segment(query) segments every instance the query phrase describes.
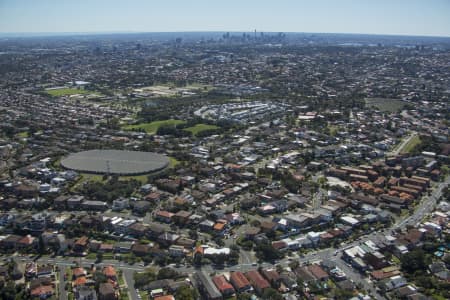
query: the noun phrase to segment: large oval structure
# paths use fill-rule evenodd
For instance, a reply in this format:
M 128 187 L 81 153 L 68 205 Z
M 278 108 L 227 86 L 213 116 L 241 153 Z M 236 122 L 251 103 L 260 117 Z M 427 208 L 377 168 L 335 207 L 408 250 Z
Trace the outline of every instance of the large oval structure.
M 65 168 L 81 172 L 101 174 L 132 175 L 136 175 L 150 173 L 164 169 L 169 165 L 169 160 L 165 155 L 149 152 L 110 150 L 90 150 L 72 154 L 61 160 L 61 165 Z

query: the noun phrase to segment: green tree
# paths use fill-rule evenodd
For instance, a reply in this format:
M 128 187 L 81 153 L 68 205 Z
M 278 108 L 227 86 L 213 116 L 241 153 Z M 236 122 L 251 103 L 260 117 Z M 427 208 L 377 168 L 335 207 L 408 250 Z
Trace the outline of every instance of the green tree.
M 96 260 L 97 262 L 101 262 L 103 259 L 103 253 L 99 252 L 96 254 Z
M 250 300 L 252 297 L 252 295 L 248 293 L 241 293 L 237 295 L 237 300 Z
M 430 262 L 430 260 L 426 257 L 425 252 L 421 249 L 414 249 L 414 250 L 407 253 L 402 256 L 400 260 L 401 260 L 401 266 L 402 270 L 412 274 L 417 271 L 425 271 L 427 268 Z
M 450 267 L 450 255 L 446 255 L 443 260 L 444 262 L 447 266 L 448 267 Z
M 16 290 L 15 286 L 14 281 L 8 281 L 4 287 L 0 290 L 0 299 L 11 300 L 15 300 Z
M 335 296 L 335 299 L 340 300 L 344 300 L 352 298 L 354 295 L 353 296 L 353 291 L 343 290 L 345 289 L 340 289 L 336 288 L 334 292 Z
M 269 288 L 265 289 L 262 295 L 262 299 L 273 300 L 282 300 L 283 298 L 281 294 L 274 289 L 272 288 Z
M 46 253 L 46 249 L 42 236 L 39 236 L 38 241 L 38 250 L 40 255 L 42 255 Z
M 157 279 L 172 279 L 176 278 L 179 274 L 177 271 L 169 267 L 165 267 L 165 268 L 160 269 L 157 276 Z
M 450 167 L 446 165 L 443 165 L 441 168 L 442 174 L 445 176 L 449 174 L 450 174 Z
M 133 274 L 133 278 L 135 282 L 134 285 L 135 288 L 139 288 L 147 284 L 152 281 L 156 280 L 156 276 L 155 272 L 151 269 L 148 269 L 144 272 L 136 272 Z
M 177 290 L 175 293 L 175 299 L 180 300 L 196 300 L 198 297 L 198 292 L 194 289 L 186 285 L 184 285 L 177 289 Z
M 256 254 L 257 257 L 262 260 L 271 261 L 278 259 L 282 257 L 282 254 L 269 243 L 261 243 L 255 248 Z
M 95 288 L 98 292 L 99 287 L 101 283 L 106 283 L 107 281 L 107 277 L 100 271 L 96 271 L 94 274 L 95 286 Z
M 188 233 L 190 238 L 196 240 L 198 239 L 198 232 L 195 230 L 190 229 Z

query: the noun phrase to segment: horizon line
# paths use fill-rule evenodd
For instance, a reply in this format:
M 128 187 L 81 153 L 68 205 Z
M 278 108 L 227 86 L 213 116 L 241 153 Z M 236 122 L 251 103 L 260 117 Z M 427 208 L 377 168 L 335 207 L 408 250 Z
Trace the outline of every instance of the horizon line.
M 433 38 L 450 38 L 450 35 L 426 34 L 412 34 L 390 33 L 370 33 L 348 32 L 314 32 L 292 31 L 265 31 L 256 29 L 254 30 L 243 30 L 239 31 L 235 30 L 231 31 L 223 30 L 203 30 L 169 31 L 144 31 L 124 30 L 116 31 L 118 30 L 106 31 L 69 31 L 65 32 L 61 31 L 27 32 L 0 32 L 0 37 L 10 36 L 11 37 L 35 37 L 39 35 L 42 37 L 49 36 L 58 37 L 56 36 L 95 35 L 127 34 L 148 34 L 155 33 L 153 34 L 162 33 L 229 33 L 252 33 L 256 32 L 273 33 L 302 34 L 324 34 L 347 35 L 357 35 L 380 36 L 416 37 Z

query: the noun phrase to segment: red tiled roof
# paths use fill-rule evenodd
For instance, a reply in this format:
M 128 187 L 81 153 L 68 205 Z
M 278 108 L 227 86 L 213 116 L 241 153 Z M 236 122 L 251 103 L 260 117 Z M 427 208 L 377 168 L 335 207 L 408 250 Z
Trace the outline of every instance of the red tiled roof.
M 48 286 L 47 285 L 43 286 L 40 286 L 36 288 L 31 291 L 31 296 L 38 297 L 42 295 L 44 295 L 53 294 L 54 290 L 52 286 Z
M 308 270 L 310 271 L 313 276 L 320 280 L 321 279 L 323 279 L 329 277 L 327 273 L 318 265 L 313 264 L 313 265 L 308 266 Z
M 175 299 L 173 295 L 163 295 L 165 296 L 154 297 L 154 300 L 173 300 Z
M 101 244 L 99 249 L 101 250 L 108 251 L 112 251 L 114 246 L 115 245 L 103 243 Z
M 236 271 L 238 272 L 232 272 L 230 275 L 230 279 L 233 283 L 238 289 L 241 289 L 250 285 L 250 283 L 244 275 L 243 273 Z
M 149 200 L 155 200 L 159 199 L 161 195 L 160 194 L 156 192 L 151 192 L 153 193 L 148 194 L 145 198 Z
M 87 280 L 85 276 L 82 276 L 77 278 L 73 281 L 73 285 L 76 286 L 85 285 L 87 281 Z
M 82 276 L 86 275 L 86 270 L 85 272 L 84 268 L 74 268 L 72 271 L 73 276 L 76 277 Z
M 326 232 L 320 235 L 321 240 L 322 239 L 331 239 L 335 237 L 330 233 Z
M 227 281 L 223 275 L 219 275 L 212 278 L 212 279 L 214 283 L 220 291 L 222 293 L 223 293 L 228 290 L 230 290 L 230 289 L 234 291 L 234 289 L 231 284 Z
M 84 237 L 81 237 L 77 240 L 75 244 L 82 246 L 86 246 L 88 241 L 88 237 L 86 236 L 82 236 Z
M 18 241 L 18 243 L 27 245 L 31 245 L 33 242 L 34 238 L 28 235 L 24 237 Z
M 204 252 L 204 248 L 200 246 L 198 246 L 195 251 L 197 253 L 203 254 Z
M 113 266 L 105 266 L 103 270 L 103 274 L 108 277 L 116 277 L 116 271 Z
M 282 249 L 287 247 L 287 243 L 283 241 L 276 241 L 272 243 L 272 247 L 278 250 Z
M 159 211 L 155 214 L 157 214 L 157 216 L 159 216 L 167 218 L 172 218 L 174 214 L 170 212 L 166 211 Z
M 384 272 L 383 270 L 376 270 L 371 273 L 371 276 L 376 280 L 381 280 L 383 279 L 392 277 L 396 275 L 400 274 L 400 271 L 396 270 L 388 272 Z
M 225 225 L 226 224 L 220 223 L 216 223 L 214 226 L 214 230 L 220 231 L 223 230 L 223 229 Z
M 281 278 L 276 270 L 262 270 L 262 272 L 264 276 L 268 281 L 273 283 L 274 282 L 279 280 Z
M 245 273 L 246 276 L 252 284 L 253 285 L 260 289 L 269 288 L 270 286 L 269 282 L 262 277 L 262 276 L 259 272 L 255 270 L 252 270 Z

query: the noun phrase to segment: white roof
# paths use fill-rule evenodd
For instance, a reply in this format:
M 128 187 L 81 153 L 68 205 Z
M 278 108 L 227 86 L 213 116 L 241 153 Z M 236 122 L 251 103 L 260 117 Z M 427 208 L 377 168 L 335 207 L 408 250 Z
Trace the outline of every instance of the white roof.
M 112 224 L 114 225 L 120 223 L 123 219 L 119 217 L 119 218 L 112 220 L 111 223 Z
M 435 229 L 441 230 L 441 226 L 438 225 L 434 223 L 430 222 L 425 222 L 424 225 L 425 226 L 433 227 Z
M 222 254 L 229 255 L 230 253 L 230 248 L 220 248 L 220 249 L 208 247 L 204 249 L 204 255 L 218 255 Z
M 320 232 L 316 232 L 312 231 L 313 232 L 309 232 L 308 231 L 307 236 L 311 238 L 315 238 L 319 237 L 321 233 Z
M 373 241 L 369 240 L 364 243 L 370 248 L 375 251 L 379 249 Z
M 360 222 L 356 219 L 352 217 L 348 216 L 344 216 L 340 217 L 340 219 L 352 225 L 355 225 L 359 223 Z

